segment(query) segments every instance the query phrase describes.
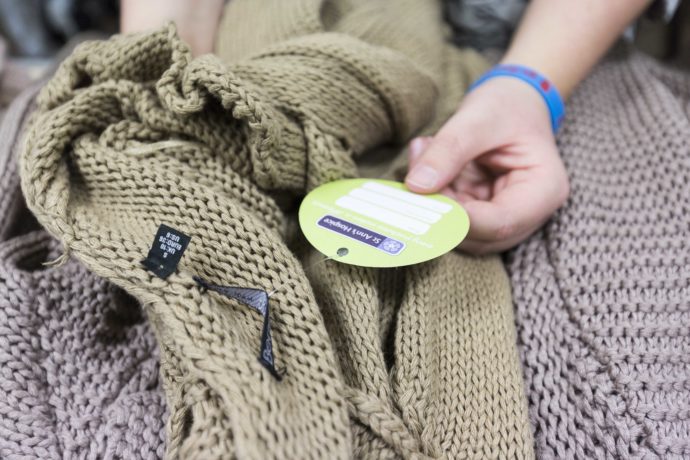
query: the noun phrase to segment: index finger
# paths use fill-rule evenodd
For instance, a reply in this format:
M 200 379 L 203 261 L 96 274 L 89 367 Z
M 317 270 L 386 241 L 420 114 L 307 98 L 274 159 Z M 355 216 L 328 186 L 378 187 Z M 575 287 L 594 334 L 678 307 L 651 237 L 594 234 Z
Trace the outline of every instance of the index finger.
M 509 239 L 520 234 L 530 234 L 545 222 L 562 204 L 567 196 L 567 178 L 564 174 L 556 174 L 550 169 L 540 167 L 527 170 L 511 171 L 504 187 L 500 190 L 488 201 L 475 200 L 466 202 L 464 206 L 470 217 L 470 229 L 468 237 L 474 240 L 490 242 Z

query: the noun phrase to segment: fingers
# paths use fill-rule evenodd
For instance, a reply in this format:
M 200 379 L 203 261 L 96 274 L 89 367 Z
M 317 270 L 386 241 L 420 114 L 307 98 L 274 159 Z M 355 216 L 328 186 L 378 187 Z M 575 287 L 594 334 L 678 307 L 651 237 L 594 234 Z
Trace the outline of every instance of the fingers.
M 422 154 L 416 158 L 405 180 L 407 187 L 414 192 L 423 193 L 432 193 L 440 190 L 450 183 L 467 163 L 475 157 L 490 149 L 494 139 L 485 123 L 474 122 L 471 118 L 459 111 L 442 128 L 431 140 L 427 142 Z M 421 140 L 416 147 L 422 146 Z
M 484 255 L 501 253 L 510 249 L 529 238 L 534 232 L 531 232 L 517 235 L 507 240 L 497 241 L 491 242 L 477 241 L 469 239 L 464 240 L 459 247 L 463 252 L 479 256 Z
M 508 174 L 503 186 L 489 201 L 473 200 L 463 204 L 470 217 L 471 225 L 467 240 L 461 245 L 461 249 L 471 253 L 480 254 L 503 251 L 524 240 L 541 226 L 566 200 L 568 193 L 568 183 L 565 171 L 559 163 L 551 164 L 547 164 L 527 170 L 512 171 Z
M 468 201 L 475 200 L 489 200 L 493 194 L 494 182 L 494 178 L 487 171 L 483 171 L 474 161 L 466 165 L 460 172 L 458 176 L 449 186 L 455 191 L 457 199 L 461 204 Z
M 456 113 L 433 138 L 418 138 L 410 144 L 410 169 L 404 182 L 411 191 L 419 193 L 442 193 L 460 202 L 468 212 L 471 224 L 468 237 L 461 247 L 464 251 L 481 254 L 502 251 L 519 243 L 539 228 L 564 202 L 568 193 L 568 183 L 566 173 L 557 151 L 548 117 L 542 100 L 529 88 L 506 80 L 496 79 L 469 94 Z
M 421 156 L 431 142 L 432 137 L 426 136 L 421 136 L 416 138 L 415 138 L 410 142 L 409 149 L 409 161 L 408 170 L 412 170 Z

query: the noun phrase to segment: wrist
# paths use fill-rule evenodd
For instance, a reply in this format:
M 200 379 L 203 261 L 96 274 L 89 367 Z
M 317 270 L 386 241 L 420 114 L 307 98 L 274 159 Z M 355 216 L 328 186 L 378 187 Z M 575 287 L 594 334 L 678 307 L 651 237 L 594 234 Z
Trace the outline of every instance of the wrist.
M 465 97 L 460 108 L 469 116 L 480 118 L 474 122 L 481 125 L 489 126 L 493 136 L 502 139 L 511 139 L 529 135 L 535 135 L 541 137 L 552 137 L 553 133 L 549 111 L 541 96 L 531 86 L 520 80 L 511 78 L 494 78 L 479 86 Z
M 555 62 L 550 62 L 545 60 L 540 57 L 539 53 L 530 53 L 526 54 L 518 51 L 511 51 L 510 49 L 497 65 L 514 65 L 525 66 L 534 70 L 550 81 L 558 90 L 565 101 L 573 89 L 573 83 L 569 80 L 567 75 L 563 75 L 557 66 Z
M 534 69 L 521 65 L 503 64 L 499 64 L 488 71 L 472 84 L 469 89 L 470 92 L 483 85 L 494 80 L 512 80 L 519 81 L 531 87 L 534 94 L 539 95 L 544 105 L 548 112 L 551 126 L 554 134 L 558 131 L 565 114 L 565 107 L 562 99 L 556 87 L 543 75 Z

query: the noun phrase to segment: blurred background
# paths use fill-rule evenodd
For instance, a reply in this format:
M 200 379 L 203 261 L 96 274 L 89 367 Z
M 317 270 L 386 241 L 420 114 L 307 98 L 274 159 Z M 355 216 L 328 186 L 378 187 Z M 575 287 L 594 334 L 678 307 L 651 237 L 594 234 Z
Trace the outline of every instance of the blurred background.
M 75 44 L 86 39 L 103 38 L 119 31 L 120 0 L 0 0 L 0 112 L 24 88 L 44 76 L 55 63 L 68 54 Z M 453 41 L 462 46 L 472 47 L 482 52 L 491 60 L 496 60 L 506 48 L 528 0 L 438 0 L 443 2 L 445 14 Z M 656 58 L 682 65 L 690 65 L 690 1 L 668 0 L 655 2 L 650 9 L 626 34 L 627 40 L 634 42 L 637 47 Z
M 0 109 L 8 104 L 21 90 L 42 77 L 48 70 L 62 50 L 69 51 L 71 42 L 89 37 L 107 36 L 118 31 L 119 15 L 119 0 L 0 0 Z

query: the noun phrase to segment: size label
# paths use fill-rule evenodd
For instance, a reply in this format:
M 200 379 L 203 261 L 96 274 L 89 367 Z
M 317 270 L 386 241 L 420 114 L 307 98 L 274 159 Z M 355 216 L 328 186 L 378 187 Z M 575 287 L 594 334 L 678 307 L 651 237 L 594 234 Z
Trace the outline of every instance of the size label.
M 174 272 L 181 258 L 191 239 L 190 237 L 181 232 L 161 223 L 155 236 L 154 240 L 146 258 L 142 262 L 143 265 L 159 277 L 164 279 Z
M 303 232 L 311 244 L 324 254 L 344 263 L 373 267 L 388 267 L 410 265 L 435 258 L 451 250 L 463 240 L 469 229 L 469 220 L 467 214 L 457 202 L 441 195 L 420 195 L 408 191 L 403 184 L 391 181 L 367 179 L 351 179 L 332 182 L 320 186 L 305 197 L 299 210 L 299 221 Z M 336 257 L 337 253 L 346 255 Z

